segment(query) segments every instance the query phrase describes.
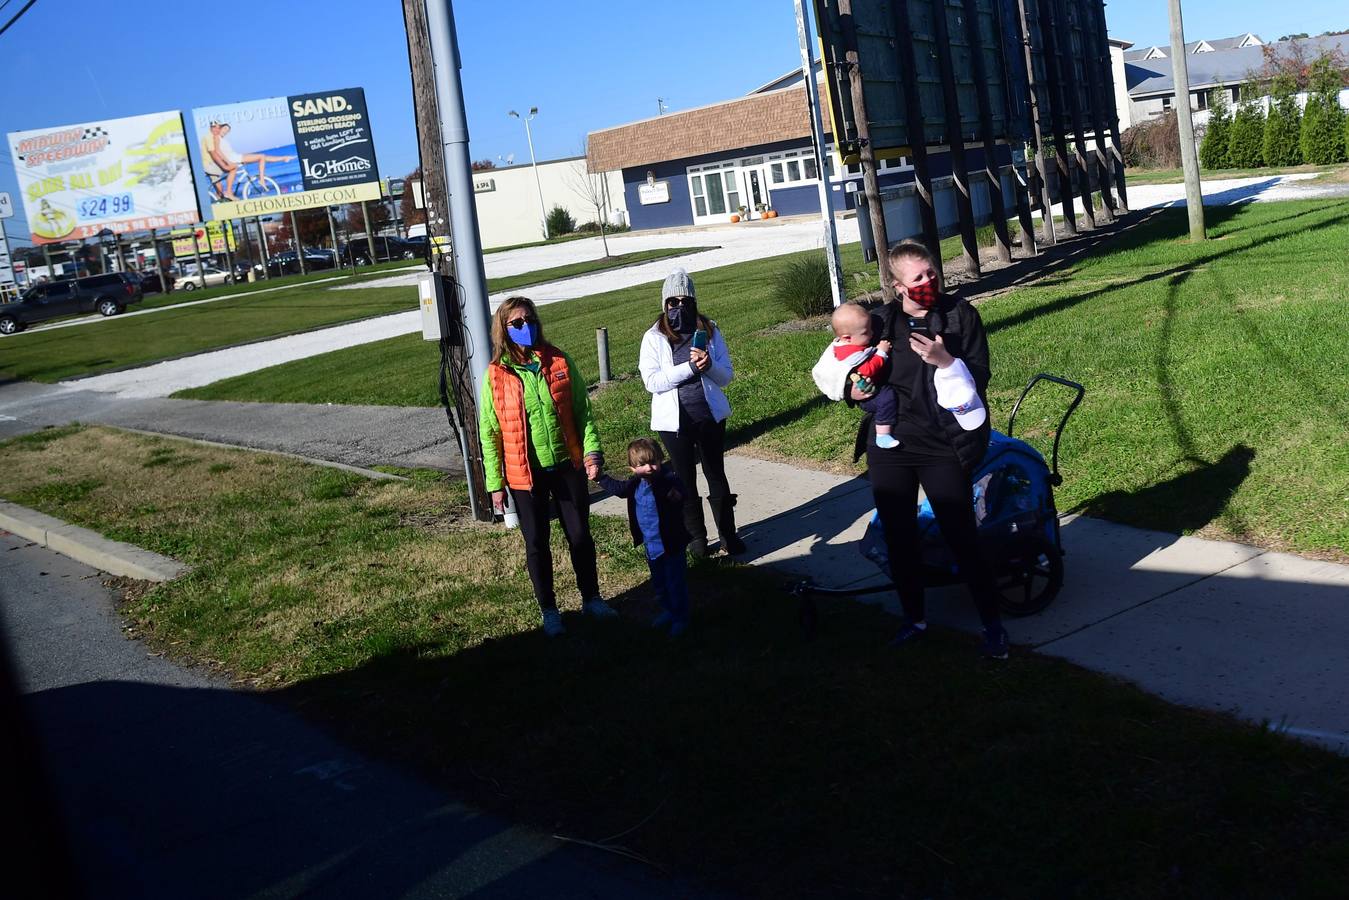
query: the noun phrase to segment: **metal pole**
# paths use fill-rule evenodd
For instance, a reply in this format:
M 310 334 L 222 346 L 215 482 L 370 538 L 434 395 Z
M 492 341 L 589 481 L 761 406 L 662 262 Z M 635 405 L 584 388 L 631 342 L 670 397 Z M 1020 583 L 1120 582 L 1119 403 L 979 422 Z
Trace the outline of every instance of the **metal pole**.
M 196 227 L 194 225 L 191 236 L 194 256 L 196 263 L 199 285 L 202 289 L 206 289 L 206 285 L 203 262 L 200 251 L 200 242 L 197 235 Z M 202 226 L 202 236 L 209 238 L 204 223 Z
M 530 123 L 534 113 L 530 113 L 527 117 L 522 117 L 526 128 L 528 145 L 531 158 L 531 166 L 535 177 L 541 214 L 541 221 L 545 241 L 551 238 L 547 221 L 547 213 L 541 186 L 541 181 L 538 170 L 532 138 Z
M 340 269 L 345 268 L 343 259 L 339 254 L 339 250 L 335 222 L 331 205 L 325 207 L 330 227 L 330 234 L 334 255 L 334 264 L 335 268 Z
M 53 266 L 50 253 L 50 248 L 49 244 L 45 243 L 42 246 L 43 254 L 47 271 L 47 278 L 50 280 L 54 280 L 54 275 Z
M 608 383 L 611 379 L 611 375 L 609 354 L 608 333 L 606 327 L 601 327 L 596 330 L 597 342 L 597 351 L 599 371 L 599 379 L 601 383 Z
M 1206 234 L 1201 185 L 1194 138 L 1188 75 L 1188 63 L 1186 58 L 1181 5 L 1180 0 L 1169 0 L 1171 56 L 1176 99 L 1174 105 L 1177 112 L 1190 234 L 1191 241 L 1202 241 L 1206 239 Z
M 261 262 L 262 274 L 264 280 L 270 280 L 269 263 L 269 256 L 266 244 L 266 237 L 264 228 L 261 217 L 259 216 L 255 218 L 259 242 L 259 254 Z
M 300 274 L 304 275 L 308 274 L 303 249 L 303 243 L 300 236 L 295 210 L 289 210 L 289 216 L 293 240 L 297 258 Z
M 228 276 L 232 283 L 235 279 L 235 271 L 233 254 L 230 247 L 234 234 L 234 224 L 232 219 L 221 221 L 222 244 L 226 261 Z
M 473 190 L 468 129 L 459 69 L 461 64 L 455 31 L 452 0 L 429 0 L 427 7 L 428 26 L 435 65 L 436 92 L 440 116 L 441 138 L 445 152 L 446 180 L 449 192 L 454 267 L 462 293 L 466 348 L 476 396 L 481 387 L 490 359 L 490 308 Z M 472 479 L 478 474 L 472 466 L 465 465 Z M 475 418 L 466 415 L 471 427 Z
M 377 258 L 375 247 L 373 229 L 370 220 L 367 201 L 361 201 L 360 204 L 370 257 L 370 262 L 372 266 L 377 262 Z M 433 4 L 435 0 L 430 0 Z
M 1052 211 L 1052 193 L 1047 176 L 1042 125 L 1042 96 L 1035 74 L 1033 62 L 1033 51 L 1025 0 L 1018 0 L 1018 19 L 1019 37 L 1024 49 L 1027 83 L 1032 115 L 1033 135 L 1033 149 L 1035 154 L 1036 172 L 1039 182 L 1044 230 L 1044 244 L 1053 245 L 1057 240 Z
M 823 129 L 818 100 L 818 90 L 810 48 L 808 20 L 803 0 L 795 0 L 795 6 L 798 40 L 802 58 L 802 67 L 807 103 L 811 118 L 812 142 L 817 157 L 818 191 L 824 234 L 824 244 L 829 273 L 833 304 L 836 308 L 846 301 L 841 263 L 839 255 L 836 223 L 832 207 L 827 149 L 823 137 Z

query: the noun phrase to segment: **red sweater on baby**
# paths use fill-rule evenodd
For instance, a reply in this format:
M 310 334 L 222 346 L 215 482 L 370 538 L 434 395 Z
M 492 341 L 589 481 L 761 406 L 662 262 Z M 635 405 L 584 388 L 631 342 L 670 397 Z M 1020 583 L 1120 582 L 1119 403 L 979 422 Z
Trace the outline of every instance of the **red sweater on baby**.
M 878 350 L 856 368 L 856 373 L 874 383 L 885 367 L 887 362 L 887 355 Z M 842 361 L 865 348 L 849 344 L 842 344 L 835 342 L 832 347 L 837 360 Z

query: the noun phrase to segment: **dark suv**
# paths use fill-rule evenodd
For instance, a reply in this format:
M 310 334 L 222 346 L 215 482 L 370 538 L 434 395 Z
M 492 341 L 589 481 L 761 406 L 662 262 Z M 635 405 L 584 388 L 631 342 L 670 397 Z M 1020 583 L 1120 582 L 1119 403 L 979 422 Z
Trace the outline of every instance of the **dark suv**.
M 0 335 L 12 334 L 22 330 L 29 324 L 79 313 L 95 311 L 106 317 L 123 312 L 128 305 L 142 301 L 143 291 L 139 276 L 134 273 L 112 273 L 69 280 L 47 282 L 28 289 L 14 302 L 0 304 Z

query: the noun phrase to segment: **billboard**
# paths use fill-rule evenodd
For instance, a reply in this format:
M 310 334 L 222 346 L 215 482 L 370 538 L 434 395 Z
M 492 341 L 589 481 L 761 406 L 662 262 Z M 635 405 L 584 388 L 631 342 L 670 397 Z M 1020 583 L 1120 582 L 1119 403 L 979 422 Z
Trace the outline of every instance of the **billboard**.
M 218 221 L 211 221 L 202 226 L 175 229 L 169 234 L 172 241 L 174 256 L 179 258 L 195 256 L 196 252 L 206 255 L 226 253 L 227 242 L 230 252 L 238 248 L 233 229 L 226 224 Z M 194 251 L 193 234 L 196 238 Z
M 380 199 L 380 184 L 363 89 L 353 88 L 197 108 L 192 111 L 200 171 L 210 188 L 211 218 L 218 220 Z
M 60 127 L 8 133 L 8 142 L 33 243 L 41 244 L 96 236 L 105 229 L 118 233 L 194 223 L 200 218 L 181 113 L 172 111 Z

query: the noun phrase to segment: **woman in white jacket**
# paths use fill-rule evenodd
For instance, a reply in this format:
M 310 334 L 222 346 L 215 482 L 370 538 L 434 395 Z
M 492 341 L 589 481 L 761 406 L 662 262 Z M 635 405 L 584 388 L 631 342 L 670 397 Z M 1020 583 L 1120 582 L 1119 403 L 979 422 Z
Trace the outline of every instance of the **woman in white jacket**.
M 734 515 L 735 495 L 731 493 L 724 469 L 725 422 L 731 411 L 722 389 L 733 379 L 733 369 L 725 342 L 715 323 L 698 313 L 693 282 L 687 272 L 678 268 L 666 278 L 662 288 L 662 313 L 643 338 L 638 366 L 644 383 L 652 395 L 651 427 L 660 435 L 676 471 L 685 485 L 684 504 L 685 525 L 692 539 L 688 549 L 695 557 L 707 554 L 707 531 L 697 484 L 696 465 L 700 459 L 709 490 L 708 499 L 724 550 L 733 555 L 745 552 L 745 546 L 737 535 Z

